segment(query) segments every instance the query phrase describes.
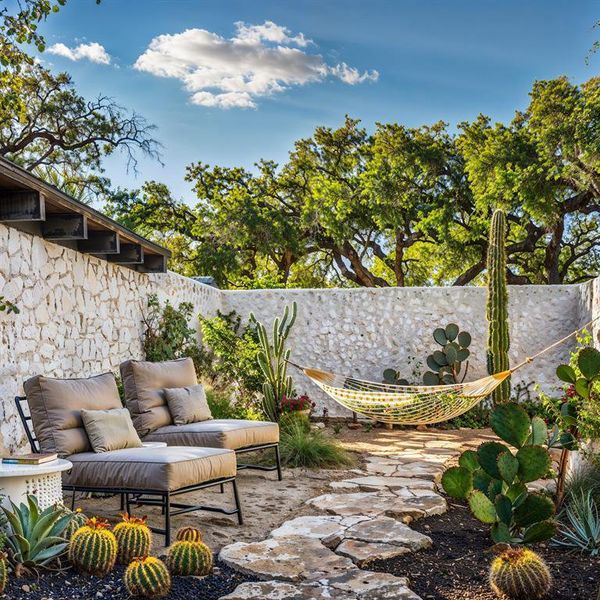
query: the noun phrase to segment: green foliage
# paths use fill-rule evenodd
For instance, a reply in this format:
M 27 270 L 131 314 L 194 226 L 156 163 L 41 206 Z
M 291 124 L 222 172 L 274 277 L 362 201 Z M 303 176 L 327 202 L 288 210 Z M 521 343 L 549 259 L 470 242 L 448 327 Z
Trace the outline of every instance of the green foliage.
M 127 565 L 136 557 L 147 556 L 150 551 L 152 541 L 152 537 L 150 529 L 146 523 L 146 517 L 140 518 L 132 517 L 126 513 L 122 515 L 122 521 L 116 524 L 113 530 L 117 543 L 117 563 Z
M 506 231 L 506 216 L 502 210 L 496 209 L 493 214 L 490 228 L 487 259 L 488 286 L 486 310 L 486 315 L 488 323 L 487 357 L 488 374 L 502 373 L 510 368 L 508 352 L 510 347 L 508 317 L 508 295 L 506 273 L 506 251 L 505 247 Z M 509 401 L 510 395 L 510 378 L 503 381 L 492 393 L 492 399 L 495 404 Z
M 232 400 L 229 394 L 225 392 L 219 392 L 208 388 L 206 391 L 207 402 L 214 419 L 232 419 L 255 420 L 261 420 L 263 416 L 261 411 L 250 404 L 240 400 Z
M 176 542 L 169 548 L 167 560 L 167 564 L 170 571 L 173 575 L 192 576 L 205 576 L 211 572 L 213 564 L 213 558 L 212 553 L 208 547 L 200 541 L 195 541 L 181 540 Z
M 297 415 L 285 422 L 285 427 L 281 429 L 280 440 L 280 450 L 282 463 L 289 467 L 300 467 L 319 468 L 348 466 L 354 463 L 349 454 L 323 432 L 319 430 L 313 430 Z
M 114 534 L 110 531 L 108 522 L 93 517 L 87 520 L 85 525 L 77 530 L 72 536 L 69 543 L 68 553 L 69 559 L 75 569 L 80 572 L 101 577 L 109 573 L 113 568 L 117 559 L 118 545 Z
M 423 381 L 426 385 L 455 384 L 464 381 L 468 371 L 468 359 L 470 355 L 469 347 L 471 343 L 471 335 L 466 331 L 461 332 L 456 324 L 450 323 L 444 328 L 436 328 L 433 333 L 433 339 L 443 348 L 434 352 L 427 357 L 426 362 L 431 371 L 424 372 Z
M 520 548 L 509 548 L 502 551 L 500 555 L 493 560 L 490 570 L 489 577 L 490 586 L 497 596 L 509 600 L 537 600 L 546 597 L 552 586 L 552 578 L 547 565 L 539 555 L 528 549 Z
M 523 408 L 514 403 L 498 405 L 491 413 L 490 422 L 492 429 L 506 443 L 494 442 L 483 442 L 476 451 L 467 450 L 459 457 L 459 466 L 449 468 L 444 472 L 441 482 L 446 493 L 453 498 L 467 499 L 473 515 L 481 521 L 491 525 L 492 539 L 498 543 L 531 543 L 551 538 L 556 533 L 556 526 L 552 518 L 555 511 L 554 503 L 548 496 L 528 492 L 526 483 L 545 477 L 551 466 L 549 450 L 536 442 L 546 443 L 548 437 L 541 432 L 539 417 L 531 419 Z
M 7 519 L 7 528 L 6 545 L 9 552 L 9 559 L 13 566 L 16 574 L 20 575 L 23 571 L 35 572 L 39 569 L 49 568 L 59 561 L 66 551 L 68 543 L 64 536 L 65 530 L 70 520 L 70 515 L 66 515 L 60 507 L 51 506 L 42 511 L 35 496 L 28 495 L 26 504 L 22 503 L 18 506 L 11 502 L 11 509 L 2 506 L 3 512 Z
M 8 583 L 8 572 L 7 553 L 0 551 L 0 594 L 3 594 L 5 590 Z
M 208 378 L 213 386 L 221 390 L 233 388 L 239 398 L 246 406 L 251 407 L 257 393 L 261 392 L 264 379 L 258 364 L 257 359 L 260 348 L 256 328 L 251 324 L 243 328 L 241 322 L 241 317 L 233 311 L 226 314 L 219 312 L 215 317 L 208 319 L 200 317 L 200 327 L 202 335 L 202 343 L 209 353 L 204 369 L 199 372 L 204 376 Z
M 279 421 L 281 402 L 283 398 L 292 396 L 294 392 L 292 377 L 287 375 L 288 362 L 291 352 L 286 346 L 286 342 L 296 319 L 297 307 L 295 301 L 290 308 L 286 306 L 282 317 L 274 320 L 272 328 L 271 339 L 269 339 L 266 328 L 262 323 L 258 322 L 252 313 L 249 319 L 255 324 L 259 340 L 260 350 L 257 356 L 257 362 L 264 376 L 263 391 L 263 409 L 267 417 L 273 421 Z
M 466 428 L 479 429 L 489 427 L 489 422 L 490 410 L 480 403 L 465 413 L 448 421 L 444 425 L 445 428 L 452 429 Z
M 556 541 L 560 545 L 590 553 L 594 556 L 600 554 L 600 514 L 599 505 L 592 490 L 584 491 L 571 492 L 568 497 L 564 508 L 560 515 L 560 522 L 559 531 Z
M 388 368 L 383 371 L 383 383 L 394 385 L 402 385 L 406 386 L 410 384 L 406 379 L 401 377 L 399 372 L 392 368 Z
M 20 312 L 19 308 L 13 303 L 5 299 L 5 297 L 0 295 L 0 312 L 5 312 L 8 314 L 12 313 L 17 314 Z
M 149 556 L 147 557 L 139 557 L 133 560 L 126 569 L 124 576 L 124 583 L 127 590 L 131 596 L 137 596 L 153 600 L 167 596 L 171 588 L 171 578 L 168 570 L 165 564 L 156 557 Z

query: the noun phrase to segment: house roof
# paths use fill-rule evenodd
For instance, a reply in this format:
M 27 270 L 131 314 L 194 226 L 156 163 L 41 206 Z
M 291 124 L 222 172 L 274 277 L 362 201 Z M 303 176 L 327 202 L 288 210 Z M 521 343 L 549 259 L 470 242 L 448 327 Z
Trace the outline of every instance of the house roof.
M 171 253 L 165 248 L 137 234 L 91 207 L 81 202 L 7 159 L 0 156 L 0 222 L 48 239 L 65 246 L 103 258 L 111 262 L 129 267 L 141 272 L 164 272 Z

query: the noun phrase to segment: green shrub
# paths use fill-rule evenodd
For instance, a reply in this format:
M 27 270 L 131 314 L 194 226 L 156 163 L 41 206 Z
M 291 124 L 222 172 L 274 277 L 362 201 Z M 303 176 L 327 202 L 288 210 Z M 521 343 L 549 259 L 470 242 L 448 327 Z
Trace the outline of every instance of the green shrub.
M 570 498 L 574 496 L 579 496 L 583 494 L 591 493 L 595 501 L 600 507 L 600 466 L 598 463 L 598 456 L 596 458 L 585 463 L 570 472 L 566 480 L 565 489 L 565 493 L 566 503 L 568 503 Z
M 232 401 L 228 393 L 207 389 L 206 394 L 208 404 L 214 419 L 233 419 L 260 420 L 264 417 L 259 410 L 251 405 L 240 401 Z
M 445 423 L 445 427 L 452 429 L 465 428 L 480 429 L 489 427 L 490 410 L 480 404 L 471 409 L 465 413 L 450 420 Z
M 280 450 L 283 464 L 290 467 L 333 467 L 348 466 L 353 464 L 352 457 L 333 440 L 321 431 L 308 429 L 302 418 L 287 419 L 281 431 L 280 444 Z

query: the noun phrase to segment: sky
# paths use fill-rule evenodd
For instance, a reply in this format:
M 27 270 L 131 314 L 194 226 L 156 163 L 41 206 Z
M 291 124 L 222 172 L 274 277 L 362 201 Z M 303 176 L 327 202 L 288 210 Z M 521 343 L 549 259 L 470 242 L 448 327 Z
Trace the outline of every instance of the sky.
M 103 0 L 98 7 L 93 0 L 71 0 L 41 28 L 48 45 L 41 59 L 55 70 L 65 70 L 72 75 L 78 90 L 85 96 L 111 95 L 119 105 L 138 113 L 157 126 L 155 136 L 162 144 L 162 163 L 141 159 L 137 173 L 127 170 L 124 155 L 116 154 L 105 161 L 106 173 L 116 186 L 136 188 L 148 179 L 167 183 L 176 197 L 193 203 L 193 195 L 184 179 L 186 166 L 194 162 L 251 168 L 260 158 L 284 162 L 296 139 L 309 136 L 318 125 L 341 126 L 346 114 L 360 119 L 369 131 L 376 122 L 397 122 L 413 127 L 443 120 L 454 126 L 483 112 L 496 121 L 509 121 L 515 110 L 525 108 L 533 81 L 566 75 L 577 83 L 599 74 L 600 53 L 586 62 L 588 51 L 600 33 L 591 29 L 600 16 L 600 3 L 583 0 L 195 0 Z

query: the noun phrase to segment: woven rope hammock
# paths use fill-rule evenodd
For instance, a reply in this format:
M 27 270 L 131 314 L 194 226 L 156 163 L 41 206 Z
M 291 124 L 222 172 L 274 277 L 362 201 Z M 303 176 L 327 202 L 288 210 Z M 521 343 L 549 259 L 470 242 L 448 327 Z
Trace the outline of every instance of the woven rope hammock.
M 288 361 L 292 365 L 302 370 L 309 378 L 338 403 L 352 411 L 382 422 L 416 425 L 427 425 L 445 421 L 465 413 L 491 394 L 494 389 L 514 372 L 583 330 L 600 318 L 598 317 L 573 332 L 532 356 L 527 358 L 512 369 L 487 376 L 472 382 L 448 385 L 428 386 L 406 386 L 373 382 L 340 375 L 313 368 L 305 368 Z

